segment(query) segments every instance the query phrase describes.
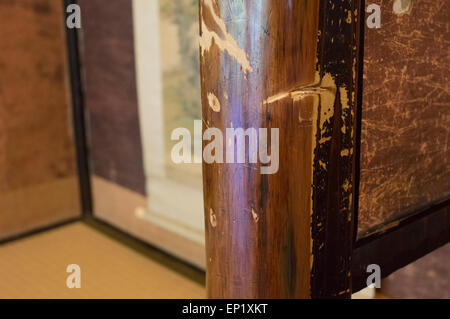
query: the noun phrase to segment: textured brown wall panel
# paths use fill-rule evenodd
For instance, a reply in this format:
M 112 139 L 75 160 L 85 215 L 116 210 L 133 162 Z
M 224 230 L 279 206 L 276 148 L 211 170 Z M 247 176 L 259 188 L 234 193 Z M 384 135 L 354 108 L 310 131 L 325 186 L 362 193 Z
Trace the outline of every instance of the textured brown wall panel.
M 447 198 L 450 194 L 450 151 L 449 147 L 450 123 L 449 69 L 450 65 L 449 48 L 450 35 L 449 28 L 450 2 L 446 0 L 415 0 L 409 13 L 399 16 L 393 12 L 393 1 L 375 0 L 370 2 L 380 4 L 382 9 L 381 29 L 365 29 L 364 68 L 361 157 L 361 176 L 359 204 L 359 231 L 361 236 L 380 225 L 423 208 L 427 205 Z
M 133 31 L 132 0 L 110 0 L 106 6 L 104 0 L 79 0 L 82 12 L 83 37 L 82 45 L 86 104 L 88 111 L 88 131 L 90 147 L 90 161 L 92 173 L 145 195 L 145 178 L 143 168 L 138 112 L 135 73 Z
M 9 1 L 2 0 L 0 6 L 0 238 L 2 238 L 68 218 L 79 214 L 79 203 L 74 144 L 69 98 L 66 94 L 66 57 L 62 2 L 50 0 L 31 0 Z

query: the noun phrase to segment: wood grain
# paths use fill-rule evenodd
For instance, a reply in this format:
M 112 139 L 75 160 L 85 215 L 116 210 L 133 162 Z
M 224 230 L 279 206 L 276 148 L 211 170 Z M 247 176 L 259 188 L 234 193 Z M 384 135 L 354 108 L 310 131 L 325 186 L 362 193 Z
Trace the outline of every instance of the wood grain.
M 448 16 L 450 12 L 450 3 L 445 0 L 413 0 L 411 12 L 400 16 L 393 12 L 392 1 L 377 0 L 371 2 L 382 6 L 382 27 L 378 29 L 366 29 L 365 34 L 361 150 L 361 169 L 358 226 L 359 237 L 363 237 L 377 230 L 385 224 L 450 197 L 450 114 L 449 75 L 450 59 L 448 45 L 450 40 Z
M 207 284 L 208 296 L 216 298 L 291 298 L 350 297 L 350 261 L 352 238 L 353 210 L 354 130 L 356 75 L 357 5 L 350 1 L 333 5 L 325 1 L 223 1 L 201 0 L 200 5 L 200 40 L 203 128 L 215 127 L 225 132 L 225 128 L 280 128 L 279 152 L 280 162 L 279 172 L 272 175 L 260 175 L 260 164 L 225 164 L 221 163 L 203 164 L 207 265 Z M 210 107 L 209 95 L 216 97 L 222 107 Z
M 67 88 L 65 36 L 64 31 L 62 2 L 47 0 L 0 1 L 0 182 L 0 239 L 79 215 L 78 188 L 71 113 Z
M 116 183 L 127 188 L 145 195 L 145 180 L 137 100 L 134 49 L 133 22 L 131 0 L 115 0 L 109 1 L 107 6 L 103 0 L 79 0 L 82 12 L 83 36 L 80 45 L 82 49 L 82 59 L 85 89 L 85 104 L 88 112 L 87 117 L 91 173 Z

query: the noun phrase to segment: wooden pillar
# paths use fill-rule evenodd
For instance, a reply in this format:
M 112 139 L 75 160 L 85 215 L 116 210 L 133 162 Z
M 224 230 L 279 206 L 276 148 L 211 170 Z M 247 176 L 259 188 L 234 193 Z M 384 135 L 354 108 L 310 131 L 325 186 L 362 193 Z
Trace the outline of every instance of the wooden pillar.
M 353 227 L 356 98 L 358 73 L 357 54 L 359 1 L 269 0 L 200 0 L 200 43 L 203 131 L 213 127 L 222 131 L 224 139 L 223 162 L 203 163 L 207 264 L 207 287 L 209 298 L 295 298 L 349 297 L 351 292 L 351 259 Z M 246 163 L 226 163 L 226 144 L 231 143 L 237 152 L 237 140 L 226 140 L 226 128 L 267 128 L 269 151 L 273 165 L 275 151 L 279 153 L 279 168 L 274 174 L 262 174 L 261 168 L 270 164 L 249 162 L 249 138 L 246 142 Z M 279 147 L 272 147 L 272 130 L 279 128 Z M 204 153 L 210 142 L 203 140 Z

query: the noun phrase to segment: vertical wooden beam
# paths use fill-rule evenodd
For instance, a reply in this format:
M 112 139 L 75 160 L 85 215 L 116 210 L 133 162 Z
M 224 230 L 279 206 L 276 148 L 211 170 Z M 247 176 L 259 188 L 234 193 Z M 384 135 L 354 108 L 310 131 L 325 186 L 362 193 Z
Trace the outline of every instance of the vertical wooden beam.
M 273 174 L 260 174 L 263 164 L 239 163 L 203 163 L 207 263 L 207 288 L 209 296 L 215 298 L 291 298 L 350 297 L 350 261 L 353 237 L 354 129 L 356 106 L 357 52 L 357 20 L 356 1 L 349 0 L 337 3 L 330 1 L 289 1 L 201 0 L 199 4 L 200 14 L 200 44 L 203 129 L 218 128 L 225 134 L 227 128 L 268 128 L 269 137 L 272 129 L 279 128 L 279 170 Z M 272 155 L 278 149 L 269 149 Z

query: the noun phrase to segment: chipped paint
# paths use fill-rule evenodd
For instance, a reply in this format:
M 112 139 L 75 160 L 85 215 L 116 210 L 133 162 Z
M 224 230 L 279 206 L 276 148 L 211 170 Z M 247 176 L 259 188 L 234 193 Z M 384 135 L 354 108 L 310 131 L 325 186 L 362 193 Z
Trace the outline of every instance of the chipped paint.
M 211 226 L 215 228 L 217 225 L 217 219 L 215 214 L 212 208 L 210 208 L 210 222 Z
M 393 4 L 393 10 L 396 15 L 401 16 L 405 14 L 410 14 L 412 9 L 412 0 L 395 0 Z
M 330 74 L 325 74 L 323 78 L 319 80 L 319 76 L 317 72 L 316 79 L 313 84 L 310 84 L 296 87 L 286 91 L 278 93 L 269 97 L 263 101 L 263 104 L 271 104 L 273 103 L 289 97 L 294 101 L 297 101 L 305 97 L 312 96 L 320 96 L 321 103 L 327 102 L 331 96 L 334 104 L 334 97 L 336 90 L 336 86 Z
M 349 25 L 350 24 L 352 23 L 352 11 L 350 10 L 348 10 L 347 14 L 348 12 L 348 15 L 346 21 Z
M 342 110 L 345 110 L 350 108 L 348 94 L 347 89 L 344 87 L 340 87 L 339 89 L 341 102 Z M 343 117 L 344 119 L 344 114 Z
M 334 114 L 334 105 L 336 93 L 336 85 L 334 80 L 330 73 L 325 73 L 321 80 L 320 77 L 320 70 L 317 70 L 315 74 L 317 86 L 325 90 L 318 91 L 319 103 L 314 104 L 312 126 L 312 154 L 313 172 L 314 172 L 314 168 L 316 149 L 319 145 L 331 140 L 331 136 L 324 136 L 325 132 L 325 124 L 330 122 Z M 310 237 L 310 273 L 312 273 L 314 264 L 314 253 L 313 249 L 314 245 L 314 240 L 311 232 Z M 313 186 L 311 186 L 311 201 L 310 216 L 311 224 L 313 221 L 314 210 L 313 203 Z M 318 162 L 321 168 L 325 170 L 327 169 L 327 164 L 320 160 Z M 311 185 L 314 185 L 314 173 L 311 176 Z M 317 133 L 319 132 L 321 138 L 317 142 Z
M 340 154 L 342 158 L 343 157 L 348 156 L 350 155 L 350 151 L 349 149 L 345 149 L 343 150 L 342 150 Z
M 323 144 L 331 140 L 332 139 L 331 135 L 330 137 L 322 137 L 318 142 L 318 144 Z
M 344 290 L 338 293 L 337 295 L 339 296 L 344 294 L 352 292 L 349 290 L 351 289 L 347 289 L 345 290 Z
M 319 128 L 321 132 L 322 138 L 325 133 L 325 123 L 329 124 L 332 119 L 334 115 L 334 106 L 336 94 L 336 85 L 334 80 L 330 73 L 326 73 L 323 77 L 321 81 L 323 87 L 329 88 L 321 95 L 321 99 L 319 124 Z
M 215 112 L 220 112 L 221 108 L 221 105 L 217 97 L 212 93 L 208 93 L 207 96 L 209 105 L 211 109 Z
M 343 187 L 344 191 L 347 192 L 350 188 L 350 183 L 348 179 L 346 179 L 342 187 Z
M 348 196 L 348 222 L 351 222 L 352 217 L 352 213 L 350 209 L 351 209 L 352 206 L 353 194 L 350 192 Z M 351 187 L 351 183 L 349 187 L 350 189 Z
M 259 217 L 257 213 L 255 212 L 253 208 L 252 209 L 251 211 L 253 219 L 255 222 L 256 223 L 258 223 L 259 219 Z
M 303 86 L 305 87 L 301 87 L 290 90 L 292 91 L 284 92 L 280 93 L 272 96 L 264 100 L 263 104 L 271 104 L 278 101 L 286 98 L 289 97 L 296 101 L 305 97 L 313 95 L 318 95 L 327 90 L 324 88 L 317 87 L 311 86 Z
M 317 146 L 331 140 L 331 137 L 327 136 L 323 136 L 325 132 L 325 123 L 329 123 L 334 114 L 334 104 L 336 92 L 336 85 L 334 80 L 330 73 L 325 73 L 321 80 L 320 77 L 320 69 L 316 73 L 316 81 L 322 88 L 327 88 L 319 93 L 319 104 L 313 109 L 313 115 L 312 149 L 313 149 L 312 155 L 313 171 L 314 171 L 315 155 Z M 314 261 L 313 244 L 314 246 L 313 238 L 311 235 L 311 242 L 310 247 L 311 251 L 310 266 L 310 271 L 312 272 Z M 319 159 L 319 164 L 322 169 L 326 170 L 327 164 Z M 314 211 L 313 204 L 311 204 L 311 209 L 310 214 L 312 223 Z M 311 176 L 311 185 L 314 185 L 314 173 Z M 317 134 L 319 131 L 321 137 L 319 141 L 317 141 Z M 313 194 L 313 190 L 311 187 L 311 201 Z M 320 107 L 320 114 L 319 111 L 319 105 Z
M 232 35 L 228 33 L 225 22 L 216 13 L 214 9 L 212 0 L 203 0 L 204 6 L 208 8 L 216 24 L 219 28 L 219 33 L 223 34 L 223 38 L 215 31 L 210 30 L 207 26 L 203 18 L 204 16 L 201 12 L 200 16 L 202 17 L 201 24 L 201 35 L 199 38 L 199 44 L 201 51 L 203 56 L 205 52 L 210 50 L 214 40 L 215 43 L 221 51 L 227 51 L 229 55 L 235 59 L 241 66 L 244 73 L 253 71 L 246 53 L 244 49 L 240 48 L 237 42 Z
M 343 296 L 350 294 L 348 287 L 348 281 L 335 283 L 324 289 L 324 282 L 319 278 L 324 270 L 324 259 L 331 254 L 327 248 L 328 241 L 333 239 L 327 237 L 328 228 L 340 227 L 346 231 L 332 236 L 336 239 L 349 241 L 351 231 L 348 222 L 352 222 L 352 205 L 353 179 L 351 162 L 353 158 L 353 127 L 354 113 L 353 108 L 356 102 L 355 87 L 358 71 L 356 58 L 358 51 L 356 47 L 355 27 L 358 11 L 349 3 L 336 4 L 332 6 L 331 13 L 324 18 L 318 38 L 317 73 L 322 75 L 320 87 L 328 87 L 328 91 L 319 93 L 320 101 L 319 107 L 314 109 L 316 119 L 314 123 L 312 161 L 313 165 L 312 194 L 312 204 L 311 211 L 312 215 L 311 244 L 312 263 L 311 276 L 311 293 L 313 298 L 336 295 Z M 328 269 L 337 277 L 347 274 L 350 263 L 345 262 L 336 269 Z M 330 210 L 343 213 L 330 221 L 328 215 Z M 331 191 L 338 192 L 336 199 L 329 199 L 324 196 Z M 344 50 L 346 54 L 329 54 L 335 50 Z M 343 246 L 341 254 L 346 256 L 350 251 Z M 322 221 L 333 223 L 322 227 Z M 339 255 L 333 255 L 332 260 L 338 260 Z M 323 38 L 324 30 L 328 32 L 327 36 Z M 339 175 L 336 179 L 335 173 Z

